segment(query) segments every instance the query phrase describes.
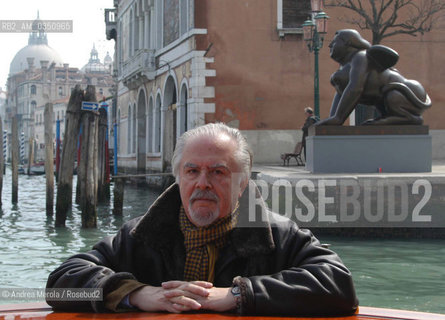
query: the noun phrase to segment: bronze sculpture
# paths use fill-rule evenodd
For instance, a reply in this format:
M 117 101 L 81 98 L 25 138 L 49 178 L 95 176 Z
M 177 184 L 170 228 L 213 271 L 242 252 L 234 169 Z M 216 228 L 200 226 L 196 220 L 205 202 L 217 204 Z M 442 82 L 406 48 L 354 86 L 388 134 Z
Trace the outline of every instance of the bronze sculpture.
M 419 125 L 423 123 L 422 112 L 431 106 L 431 101 L 423 87 L 418 81 L 406 79 L 393 67 L 399 59 L 397 52 L 388 47 L 380 45 L 371 46 L 355 29 L 344 29 L 336 32 L 334 38 L 330 44 L 330 57 L 340 64 L 340 68 L 331 76 L 331 84 L 337 89 L 331 106 L 330 117 L 317 123 L 316 125 L 342 125 L 358 104 L 371 105 L 375 106 L 382 116 L 367 121 L 363 124 L 384 125 L 404 124 Z

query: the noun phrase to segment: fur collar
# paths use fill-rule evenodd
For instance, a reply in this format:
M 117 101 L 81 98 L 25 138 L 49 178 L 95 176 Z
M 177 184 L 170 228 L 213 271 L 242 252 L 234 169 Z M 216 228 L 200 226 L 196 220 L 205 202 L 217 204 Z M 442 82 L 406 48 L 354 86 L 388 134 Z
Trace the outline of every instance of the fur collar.
M 162 193 L 148 210 L 148 211 L 138 222 L 131 232 L 136 239 L 158 250 L 172 250 L 178 241 L 184 242 L 183 236 L 180 230 L 178 214 L 181 203 L 179 191 L 179 186 L 175 183 Z M 237 255 L 245 257 L 261 254 L 267 254 L 271 252 L 275 249 L 275 245 L 272 236 L 271 226 L 268 220 L 267 208 L 261 198 L 255 185 L 253 184 L 256 200 L 258 204 L 255 207 L 255 217 L 261 216 L 267 218 L 253 223 L 249 222 L 249 186 L 245 191 L 240 200 L 240 214 L 237 225 L 231 233 L 230 238 Z

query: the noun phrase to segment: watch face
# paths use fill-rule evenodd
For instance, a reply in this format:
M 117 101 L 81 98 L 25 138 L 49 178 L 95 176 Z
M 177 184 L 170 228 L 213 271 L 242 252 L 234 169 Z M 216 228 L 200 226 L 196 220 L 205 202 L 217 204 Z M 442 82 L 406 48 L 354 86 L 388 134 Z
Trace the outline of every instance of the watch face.
M 241 294 L 241 292 L 239 286 L 233 286 L 231 290 L 231 293 L 236 296 Z

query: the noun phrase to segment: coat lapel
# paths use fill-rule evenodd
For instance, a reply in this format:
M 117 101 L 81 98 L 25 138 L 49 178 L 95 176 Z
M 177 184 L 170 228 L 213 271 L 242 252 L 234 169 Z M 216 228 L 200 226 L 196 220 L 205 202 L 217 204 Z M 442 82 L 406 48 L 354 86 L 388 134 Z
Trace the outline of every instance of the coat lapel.
M 178 217 L 181 204 L 179 190 L 179 186 L 175 183 L 165 190 L 151 206 L 143 217 L 139 221 L 131 232 L 134 237 L 148 246 L 160 252 L 164 258 L 167 266 L 170 268 L 169 273 L 174 276 L 182 275 L 185 258 L 184 238 L 180 230 Z M 239 202 L 240 202 L 238 223 L 230 235 L 230 244 L 232 245 L 237 256 L 248 257 L 267 254 L 273 251 L 275 247 L 272 236 L 272 232 L 270 224 L 268 220 L 267 208 L 263 201 L 255 184 L 251 181 L 251 185 L 245 191 Z M 261 217 L 255 221 L 249 221 L 249 196 L 254 196 L 256 200 L 254 217 Z

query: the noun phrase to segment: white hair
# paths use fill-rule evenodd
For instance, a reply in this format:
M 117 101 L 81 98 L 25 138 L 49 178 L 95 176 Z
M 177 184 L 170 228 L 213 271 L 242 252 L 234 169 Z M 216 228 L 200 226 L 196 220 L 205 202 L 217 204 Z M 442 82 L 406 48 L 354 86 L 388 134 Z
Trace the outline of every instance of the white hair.
M 172 158 L 172 173 L 178 183 L 179 181 L 179 173 L 180 169 L 179 167 L 182 157 L 184 149 L 189 140 L 198 137 L 210 137 L 214 138 L 225 135 L 231 138 L 237 145 L 237 149 L 234 155 L 236 161 L 239 165 L 242 171 L 243 178 L 249 179 L 251 171 L 253 155 L 247 141 L 238 129 L 232 128 L 222 123 L 210 123 L 205 125 L 197 127 L 186 132 L 178 139 Z

